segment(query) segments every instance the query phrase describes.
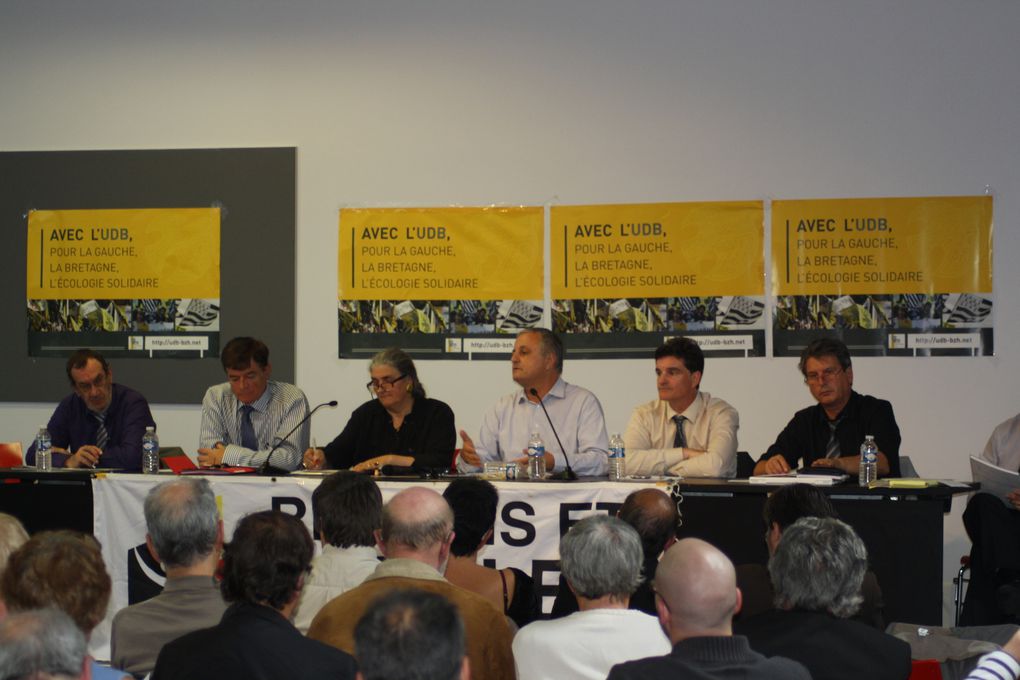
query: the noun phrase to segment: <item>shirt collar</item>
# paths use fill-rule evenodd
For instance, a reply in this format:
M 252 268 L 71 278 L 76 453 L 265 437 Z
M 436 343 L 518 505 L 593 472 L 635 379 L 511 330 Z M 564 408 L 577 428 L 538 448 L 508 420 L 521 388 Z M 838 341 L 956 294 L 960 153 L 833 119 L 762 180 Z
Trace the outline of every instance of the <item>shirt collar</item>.
M 273 383 L 270 381 L 263 393 L 257 400 L 250 405 L 253 410 L 263 413 L 267 410 L 271 399 L 271 392 L 273 388 Z M 243 408 L 246 405 L 234 396 L 237 407 L 236 409 L 239 413 Z
M 694 399 L 682 413 L 678 413 L 670 406 L 668 402 L 663 402 L 668 412 L 673 415 L 683 415 L 689 421 L 693 423 L 697 420 L 704 407 L 702 396 L 703 393 L 699 389 Z
M 561 399 L 565 398 L 566 388 L 566 384 L 560 375 L 549 391 L 543 398 L 543 401 L 551 397 Z M 518 393 L 517 403 L 521 403 L 528 400 L 528 397 L 523 387 Z

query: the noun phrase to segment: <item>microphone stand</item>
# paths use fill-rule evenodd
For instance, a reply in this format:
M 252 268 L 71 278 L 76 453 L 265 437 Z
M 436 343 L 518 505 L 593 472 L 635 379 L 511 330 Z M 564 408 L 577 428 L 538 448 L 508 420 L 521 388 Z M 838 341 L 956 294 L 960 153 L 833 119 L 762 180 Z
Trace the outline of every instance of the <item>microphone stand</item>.
M 566 466 L 564 470 L 550 475 L 549 479 L 560 481 L 575 481 L 579 478 L 572 468 L 566 451 L 562 444 L 557 431 L 550 417 L 542 399 L 540 398 L 536 389 L 531 387 L 530 394 L 536 397 L 541 408 L 547 419 L 564 456 Z
M 289 432 L 272 447 L 264 462 L 257 470 L 257 474 L 267 476 L 282 476 L 289 475 L 292 471 L 282 468 L 275 467 L 270 465 L 271 456 L 296 431 L 312 417 L 320 408 L 325 407 L 335 408 L 339 401 L 333 400 L 318 405 L 313 409 Z

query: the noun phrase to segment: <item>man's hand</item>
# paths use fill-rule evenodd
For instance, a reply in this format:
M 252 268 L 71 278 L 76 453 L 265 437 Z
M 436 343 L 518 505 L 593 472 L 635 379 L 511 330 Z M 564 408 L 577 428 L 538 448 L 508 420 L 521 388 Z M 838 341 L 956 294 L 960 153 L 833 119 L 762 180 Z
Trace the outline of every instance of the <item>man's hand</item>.
M 460 430 L 460 435 L 463 441 L 460 453 L 460 456 L 467 464 L 478 467 L 482 466 L 481 460 L 469 435 L 464 430 Z
M 226 446 L 222 443 L 217 443 L 215 447 L 211 448 L 199 448 L 198 453 L 199 465 L 202 467 L 211 467 L 221 465 Z
M 1020 489 L 1015 489 L 1010 491 L 1006 496 L 1007 501 L 1012 505 L 1014 509 L 1020 510 Z
M 325 465 L 325 459 L 324 450 L 317 448 L 309 448 L 304 452 L 303 459 L 303 467 L 309 470 L 316 470 L 323 469 Z
M 853 472 L 852 459 L 839 457 L 840 458 L 825 458 L 817 459 L 811 463 L 811 467 L 825 467 L 834 468 L 847 473 Z
M 555 459 L 552 453 L 547 451 L 544 455 L 546 473 L 553 471 L 555 464 Z M 529 457 L 527 454 L 527 449 L 524 449 L 523 456 L 513 461 L 525 470 L 527 469 Z
M 764 474 L 780 474 L 789 472 L 790 468 L 784 456 L 779 455 L 766 459 L 764 469 Z
M 82 445 L 65 463 L 65 467 L 70 468 L 74 468 L 87 467 L 91 468 L 96 467 L 103 452 L 97 446 L 91 445 Z

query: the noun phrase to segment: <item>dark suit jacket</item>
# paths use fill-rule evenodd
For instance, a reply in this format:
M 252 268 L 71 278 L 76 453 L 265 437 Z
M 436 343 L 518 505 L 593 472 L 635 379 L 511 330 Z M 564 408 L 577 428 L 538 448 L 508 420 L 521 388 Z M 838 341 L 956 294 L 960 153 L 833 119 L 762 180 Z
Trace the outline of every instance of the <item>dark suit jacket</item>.
M 760 564 L 745 564 L 736 567 L 737 584 L 743 596 L 741 610 L 735 620 L 743 620 L 774 608 L 773 602 L 775 594 L 767 567 Z M 863 601 L 859 611 L 851 618 L 881 631 L 885 631 L 884 610 L 884 600 L 875 574 L 869 570 L 865 575 L 861 590 Z
M 151 680 L 224 680 L 228 678 L 243 678 L 255 680 L 291 680 L 295 678 L 333 678 L 351 680 L 355 677 L 356 665 L 353 657 L 331 646 L 306 638 L 278 612 L 268 607 L 236 602 L 228 608 L 218 626 L 187 634 L 165 645 L 159 654 Z
M 738 636 L 714 636 L 689 638 L 676 643 L 671 654 L 660 657 L 652 657 L 619 664 L 610 669 L 609 680 L 810 680 L 807 670 L 801 665 L 785 658 L 767 658 L 749 648 L 746 638 Z
M 734 633 L 747 636 L 752 649 L 767 656 L 783 656 L 799 662 L 808 668 L 814 680 L 907 680 L 911 672 L 911 647 L 903 641 L 855 621 L 839 619 L 827 614 L 795 610 L 771 610 L 734 624 Z

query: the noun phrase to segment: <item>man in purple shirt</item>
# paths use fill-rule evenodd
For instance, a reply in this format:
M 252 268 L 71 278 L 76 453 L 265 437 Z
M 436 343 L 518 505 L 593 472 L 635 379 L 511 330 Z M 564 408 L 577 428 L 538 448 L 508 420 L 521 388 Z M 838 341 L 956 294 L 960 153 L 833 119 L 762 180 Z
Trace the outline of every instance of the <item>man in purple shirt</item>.
M 66 371 L 74 392 L 62 400 L 51 417 L 47 426 L 52 438 L 54 467 L 103 467 L 137 471 L 141 469 L 141 440 L 147 426 L 156 427 L 146 399 L 136 391 L 113 382 L 112 370 L 103 356 L 91 349 L 79 349 L 67 360 Z M 26 464 L 35 465 L 35 443 L 26 452 Z

